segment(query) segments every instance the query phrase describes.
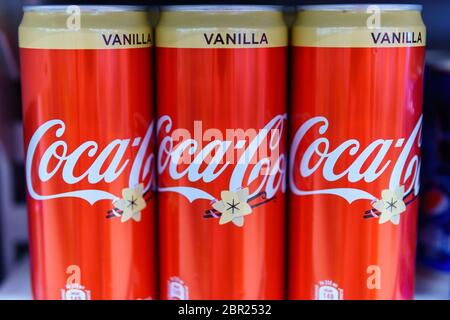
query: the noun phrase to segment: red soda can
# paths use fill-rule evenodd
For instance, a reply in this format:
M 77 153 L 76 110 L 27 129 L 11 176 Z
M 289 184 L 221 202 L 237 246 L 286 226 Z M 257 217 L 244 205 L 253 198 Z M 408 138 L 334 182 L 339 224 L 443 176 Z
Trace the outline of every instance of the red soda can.
M 31 6 L 24 9 L 24 17 L 19 29 L 26 166 L 27 198 L 28 202 L 32 284 L 34 298 L 75 300 L 94 299 L 154 299 L 156 290 L 154 247 L 154 201 L 152 197 L 154 182 L 154 149 L 151 65 L 152 36 L 145 8 L 113 6 Z
M 163 8 L 156 31 L 157 75 L 158 207 L 161 299 L 284 299 L 285 215 L 285 185 L 286 159 L 285 153 L 287 32 L 282 13 L 277 7 L 263 6 L 177 6 Z
M 300 8 L 293 30 L 292 111 L 290 119 L 290 206 L 289 299 L 409 299 L 413 298 L 419 181 L 422 116 L 422 93 L 425 45 L 425 29 L 421 17 L 421 7 L 416 5 L 321 5 Z

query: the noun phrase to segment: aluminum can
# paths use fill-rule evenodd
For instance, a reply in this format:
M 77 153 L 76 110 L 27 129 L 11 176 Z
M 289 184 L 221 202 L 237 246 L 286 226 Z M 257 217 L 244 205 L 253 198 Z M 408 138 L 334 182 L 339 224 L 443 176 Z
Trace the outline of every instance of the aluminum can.
M 289 203 L 289 299 L 409 299 L 413 298 L 419 182 L 422 115 L 422 89 L 426 32 L 421 17 L 421 7 L 416 5 L 321 5 L 300 7 L 292 34 L 292 107 L 290 116 Z
M 158 206 L 161 299 L 284 299 L 285 217 L 285 161 L 287 32 L 280 8 L 267 6 L 176 6 L 163 8 L 156 31 L 157 80 Z
M 37 299 L 62 299 L 73 300 L 96 299 L 153 299 L 156 293 L 154 211 L 154 148 L 151 64 L 152 35 L 146 8 L 121 6 L 31 6 L 24 9 L 24 17 L 19 28 L 24 130 L 26 153 L 26 174 L 33 296 Z

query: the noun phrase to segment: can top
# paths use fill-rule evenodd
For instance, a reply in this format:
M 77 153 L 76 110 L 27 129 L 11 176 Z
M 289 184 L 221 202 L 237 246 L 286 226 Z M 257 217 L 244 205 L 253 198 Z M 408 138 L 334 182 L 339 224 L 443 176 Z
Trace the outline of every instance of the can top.
M 297 12 L 297 18 L 292 29 L 292 46 L 342 48 L 378 48 L 411 47 L 424 47 L 426 43 L 426 30 L 421 15 L 421 5 L 364 5 L 322 5 L 300 6 Z
M 233 12 L 237 11 L 246 12 L 274 11 L 282 11 L 282 7 L 274 5 L 172 5 L 170 6 L 162 6 L 161 9 L 163 11 L 173 11 L 196 12 L 210 11 L 219 12 Z
M 375 4 L 377 5 L 369 4 L 323 4 L 321 5 L 302 5 L 297 7 L 297 10 L 312 11 L 366 11 L 370 7 L 376 7 L 383 11 L 422 11 L 422 5 L 418 4 Z
M 287 29 L 283 19 L 283 12 L 275 6 L 251 6 L 229 5 L 219 6 L 209 5 L 205 6 L 175 6 L 163 7 L 156 30 L 157 47 L 176 48 L 221 48 L 225 49 L 236 48 L 253 48 L 286 47 L 288 40 Z
M 145 7 L 125 6 L 83 6 L 79 7 L 69 6 L 33 6 L 24 8 L 24 13 L 22 21 L 19 27 L 19 47 L 30 49 L 124 49 L 147 48 L 153 45 L 153 38 L 149 18 L 149 12 Z
M 147 7 L 143 6 L 125 5 L 74 5 L 77 7 L 83 12 L 112 12 L 135 11 L 146 11 Z M 66 12 L 70 8 L 75 6 L 71 5 L 27 5 L 23 7 L 23 12 Z

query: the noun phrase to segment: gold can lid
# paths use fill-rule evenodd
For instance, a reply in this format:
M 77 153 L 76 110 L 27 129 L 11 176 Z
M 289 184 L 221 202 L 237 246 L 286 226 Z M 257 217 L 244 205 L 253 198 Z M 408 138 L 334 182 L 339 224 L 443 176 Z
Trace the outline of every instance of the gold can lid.
M 117 49 L 148 48 L 153 45 L 153 37 L 149 19 L 149 11 L 143 6 L 65 6 L 59 5 L 57 6 L 33 6 L 25 7 L 22 22 L 19 27 L 19 47 L 33 49 Z
M 23 12 L 38 12 L 49 13 L 53 12 L 57 13 L 62 12 L 66 12 L 70 8 L 75 6 L 79 8 L 83 12 L 94 12 L 92 13 L 101 12 L 119 12 L 142 11 L 146 11 L 149 9 L 145 6 L 121 5 L 27 5 L 23 7 Z
M 373 7 L 377 7 L 381 11 L 422 11 L 422 5 L 416 4 L 319 4 L 317 5 L 305 5 L 297 6 L 297 10 L 302 11 L 349 11 L 358 12 L 365 11 L 369 8 Z
M 355 5 L 308 5 L 298 7 L 297 18 L 292 29 L 292 45 L 310 47 L 348 48 L 421 47 L 426 45 L 426 30 L 421 15 L 422 6 L 405 4 L 396 5 L 392 4 L 379 5 L 357 4 Z
M 160 11 L 172 11 L 195 12 L 250 12 L 273 11 L 282 11 L 282 7 L 274 5 L 172 5 L 168 6 L 162 6 Z
M 202 6 L 173 6 L 163 7 L 160 20 L 156 28 L 156 47 L 179 48 L 248 48 L 287 47 L 288 37 L 287 29 L 284 22 L 281 7 L 273 6 L 232 5 L 216 6 L 212 5 Z

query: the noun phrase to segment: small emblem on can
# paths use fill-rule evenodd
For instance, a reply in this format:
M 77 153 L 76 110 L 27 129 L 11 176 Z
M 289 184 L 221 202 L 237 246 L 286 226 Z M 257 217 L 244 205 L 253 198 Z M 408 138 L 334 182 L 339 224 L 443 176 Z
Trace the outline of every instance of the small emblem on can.
M 65 270 L 68 275 L 65 288 L 61 290 L 61 300 L 91 300 L 90 291 L 85 288 L 81 283 L 81 270 L 79 266 L 75 265 L 71 265 Z
M 322 281 L 319 281 L 319 283 L 315 285 L 315 299 L 318 300 L 343 300 L 343 289 L 340 289 L 338 285 L 332 281 L 330 280 L 326 280 Z
M 171 300 L 188 300 L 189 298 L 188 292 L 188 288 L 185 284 L 180 278 L 176 277 L 171 277 L 168 282 L 168 299 Z

